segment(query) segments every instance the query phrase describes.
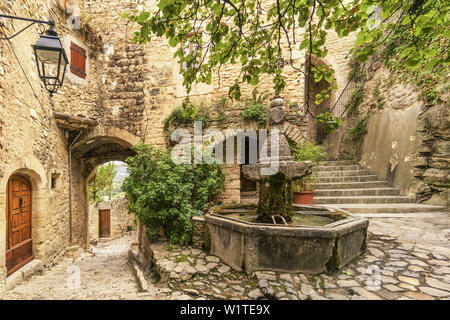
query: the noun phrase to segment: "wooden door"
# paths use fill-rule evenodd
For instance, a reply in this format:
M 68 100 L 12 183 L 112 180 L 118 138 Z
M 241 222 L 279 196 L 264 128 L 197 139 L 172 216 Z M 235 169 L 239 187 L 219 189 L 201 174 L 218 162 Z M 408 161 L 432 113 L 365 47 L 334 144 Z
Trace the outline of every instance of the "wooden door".
M 18 175 L 13 175 L 10 179 L 7 186 L 7 204 L 6 209 L 7 213 L 7 243 L 6 260 L 7 274 L 9 275 L 33 259 L 31 232 L 32 200 L 32 191 L 31 186 L 27 179 Z
M 110 236 L 110 211 L 109 209 L 107 210 L 99 210 L 99 237 L 102 238 L 109 238 Z

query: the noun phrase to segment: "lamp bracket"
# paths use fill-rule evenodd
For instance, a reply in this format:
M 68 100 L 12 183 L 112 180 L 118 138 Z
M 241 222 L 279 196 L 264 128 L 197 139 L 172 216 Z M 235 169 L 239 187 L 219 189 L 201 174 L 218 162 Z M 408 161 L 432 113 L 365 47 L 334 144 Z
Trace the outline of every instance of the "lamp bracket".
M 7 18 L 16 20 L 27 21 L 32 23 L 30 24 L 15 34 L 9 37 L 5 38 L 0 38 L 0 40 L 9 40 L 15 37 L 35 24 L 45 24 L 49 25 L 51 30 L 53 30 L 55 26 L 55 22 L 52 20 L 46 21 L 20 17 L 13 16 L 0 14 L 0 18 Z

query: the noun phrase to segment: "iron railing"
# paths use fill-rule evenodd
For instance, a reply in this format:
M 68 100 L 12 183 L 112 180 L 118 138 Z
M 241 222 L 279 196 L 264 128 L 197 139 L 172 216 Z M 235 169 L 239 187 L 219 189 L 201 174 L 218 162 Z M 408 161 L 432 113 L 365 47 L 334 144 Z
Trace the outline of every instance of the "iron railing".
M 354 90 L 357 86 L 358 84 L 354 81 L 352 76 L 344 88 L 333 106 L 330 110 L 330 114 L 331 113 L 336 117 L 340 117 L 341 119 L 344 115 L 346 111 L 346 107 L 351 97 Z

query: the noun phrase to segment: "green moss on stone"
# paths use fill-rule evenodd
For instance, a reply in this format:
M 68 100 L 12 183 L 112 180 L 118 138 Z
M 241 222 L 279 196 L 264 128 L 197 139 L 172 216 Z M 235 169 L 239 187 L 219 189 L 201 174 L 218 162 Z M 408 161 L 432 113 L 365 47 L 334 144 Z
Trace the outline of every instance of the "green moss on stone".
M 287 222 L 291 221 L 294 213 L 292 205 L 292 187 L 291 182 L 285 182 L 271 181 L 269 182 L 263 182 L 259 184 L 259 193 L 260 197 L 257 212 L 259 222 L 268 223 L 272 223 L 272 219 L 271 216 L 276 215 L 280 215 L 284 217 Z

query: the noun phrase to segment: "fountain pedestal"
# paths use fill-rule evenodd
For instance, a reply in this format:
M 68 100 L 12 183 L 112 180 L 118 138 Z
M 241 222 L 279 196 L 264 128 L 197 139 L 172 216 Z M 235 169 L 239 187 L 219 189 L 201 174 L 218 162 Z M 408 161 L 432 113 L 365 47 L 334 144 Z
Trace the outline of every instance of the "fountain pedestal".
M 270 134 L 263 147 L 263 156 L 267 150 L 267 157 L 261 157 L 257 165 L 243 165 L 243 174 L 249 179 L 259 182 L 260 199 L 256 211 L 258 218 L 254 215 L 254 210 L 245 206 L 218 207 L 206 215 L 205 219 L 209 234 L 208 238 L 210 253 L 219 257 L 234 270 L 250 272 L 265 270 L 285 272 L 300 272 L 314 274 L 325 272 L 334 272 L 365 252 L 367 231 L 369 220 L 353 216 L 340 210 L 316 206 L 293 206 L 291 185 L 293 180 L 306 176 L 312 172 L 312 162 L 294 162 L 292 158 L 287 140 L 281 130 L 284 122 L 284 114 L 283 99 L 275 98 L 270 103 Z M 272 218 L 278 215 L 291 222 L 287 226 L 279 220 L 274 224 Z M 329 221 L 324 224 L 308 224 L 307 219 L 316 220 L 319 218 Z M 278 148 L 271 148 L 271 143 L 278 143 Z M 280 132 L 278 140 L 273 138 Z M 269 170 L 276 163 L 275 170 Z
M 259 200 L 257 212 L 260 222 L 272 222 L 272 217 L 277 215 L 281 216 L 287 221 L 291 221 L 294 211 L 292 205 L 293 201 L 292 184 L 293 180 L 299 179 L 312 173 L 312 161 L 300 162 L 294 162 L 290 150 L 289 144 L 282 130 L 285 120 L 284 100 L 280 97 L 276 97 L 270 102 L 269 117 L 269 135 L 262 148 L 262 155 L 256 165 L 243 165 L 242 170 L 244 175 L 247 179 L 259 182 Z M 274 171 L 269 168 L 276 168 Z

